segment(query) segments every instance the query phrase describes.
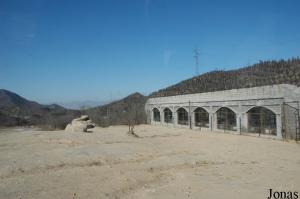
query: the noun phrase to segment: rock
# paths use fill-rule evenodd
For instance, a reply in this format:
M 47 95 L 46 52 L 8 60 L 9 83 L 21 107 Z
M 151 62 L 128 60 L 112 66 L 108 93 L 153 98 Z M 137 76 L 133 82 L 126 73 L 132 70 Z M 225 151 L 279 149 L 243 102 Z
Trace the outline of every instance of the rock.
M 65 131 L 74 132 L 87 132 L 87 130 L 95 127 L 95 124 L 91 121 L 87 115 L 84 115 L 79 118 L 74 119 L 71 123 L 66 126 Z

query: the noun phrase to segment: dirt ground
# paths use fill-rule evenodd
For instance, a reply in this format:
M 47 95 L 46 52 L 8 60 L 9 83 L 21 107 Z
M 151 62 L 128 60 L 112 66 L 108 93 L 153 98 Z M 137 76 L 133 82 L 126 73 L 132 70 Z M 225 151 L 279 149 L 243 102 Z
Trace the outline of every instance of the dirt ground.
M 61 131 L 46 132 L 27 129 L 1 129 L 0 134 L 0 198 L 7 199 L 13 198 L 36 199 L 111 198 L 145 199 L 152 198 L 172 199 L 195 198 L 221 198 L 225 199 L 244 198 L 268 198 L 270 189 L 281 191 L 300 191 L 300 144 L 268 139 L 220 133 L 205 133 L 193 130 L 142 125 L 135 128 L 136 132 L 140 137 L 127 136 L 127 126 L 118 126 L 106 128 L 95 128 L 92 133 L 73 133 Z

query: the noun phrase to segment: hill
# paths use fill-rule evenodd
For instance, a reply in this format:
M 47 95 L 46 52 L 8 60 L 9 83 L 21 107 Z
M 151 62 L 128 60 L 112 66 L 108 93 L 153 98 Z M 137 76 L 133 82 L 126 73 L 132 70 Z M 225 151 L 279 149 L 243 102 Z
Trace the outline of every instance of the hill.
M 262 61 L 254 65 L 239 69 L 235 70 L 225 71 L 213 71 L 182 81 L 177 84 L 173 85 L 150 94 L 149 97 L 160 97 L 177 95 L 199 93 L 242 88 L 253 87 L 276 84 L 280 84 L 285 83 L 300 86 L 300 58 L 292 58 L 292 59 L 276 61 Z
M 86 110 L 85 109 L 85 114 L 88 114 L 92 121 L 101 126 L 118 125 L 127 124 L 128 120 L 128 118 L 132 116 L 136 118 L 136 124 L 146 123 L 145 104 L 148 98 L 139 93 L 134 93 L 130 95 L 120 100 L 101 106 L 100 106 Z
M 226 71 L 219 70 L 210 72 L 182 81 L 177 84 L 168 87 L 152 93 L 148 96 L 144 96 L 139 93 L 134 93 L 120 100 L 101 106 L 84 110 L 82 114 L 88 114 L 93 121 L 98 125 L 103 126 L 127 124 L 128 118 L 134 116 L 138 124 L 146 123 L 146 117 L 144 109 L 146 101 L 150 97 L 159 97 L 216 91 L 243 88 L 260 86 L 285 83 L 300 86 L 300 58 L 292 58 L 292 59 L 276 61 L 262 61 L 254 65 L 234 70 Z M 54 128 L 62 128 L 74 118 L 80 116 L 80 111 L 74 110 L 69 110 L 55 104 L 51 105 L 42 105 L 24 98 L 10 91 L 0 89 L 0 126 L 31 125 L 45 125 Z
M 55 104 L 49 105 L 42 105 L 36 102 L 30 101 L 8 90 L 0 89 L 0 126 L 12 126 L 29 125 L 33 125 L 46 126 L 50 128 L 64 128 L 66 124 L 70 122 L 74 118 L 80 115 L 80 111 L 69 110 Z

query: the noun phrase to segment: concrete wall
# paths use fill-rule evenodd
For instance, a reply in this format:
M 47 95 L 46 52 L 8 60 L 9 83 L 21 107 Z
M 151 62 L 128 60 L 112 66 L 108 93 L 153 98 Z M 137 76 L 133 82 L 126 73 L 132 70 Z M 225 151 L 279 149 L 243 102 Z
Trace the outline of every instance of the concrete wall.
M 281 85 L 264 86 L 260 87 L 246 88 L 203 93 L 154 98 L 150 98 L 147 102 L 145 107 L 151 124 L 156 125 L 162 125 L 183 128 L 190 128 L 190 125 L 177 125 L 177 110 L 182 106 L 189 114 L 189 118 L 192 129 L 196 129 L 208 131 L 224 131 L 217 128 L 217 116 L 216 112 L 222 107 L 226 107 L 232 110 L 236 115 L 237 125 L 234 131 L 230 132 L 239 134 L 242 132 L 247 132 L 248 124 L 247 111 L 254 107 L 260 106 L 267 108 L 276 114 L 277 132 L 277 138 L 282 140 L 282 118 L 284 114 L 282 114 L 283 109 L 282 108 L 284 103 L 300 102 L 300 88 L 294 85 L 280 84 Z M 210 121 L 209 128 L 200 128 L 195 126 L 194 121 L 194 110 L 198 107 L 203 107 L 209 114 L 209 119 Z M 173 113 L 173 123 L 164 123 L 164 117 L 163 110 L 168 107 Z M 161 114 L 161 122 L 153 122 L 153 115 L 152 108 L 157 108 Z M 288 117 L 286 113 L 284 118 Z

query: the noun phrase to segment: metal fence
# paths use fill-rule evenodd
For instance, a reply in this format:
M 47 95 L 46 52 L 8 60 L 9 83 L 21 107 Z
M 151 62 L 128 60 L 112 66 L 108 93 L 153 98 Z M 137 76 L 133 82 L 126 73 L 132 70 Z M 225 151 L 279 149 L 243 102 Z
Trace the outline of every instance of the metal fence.
M 237 130 L 236 115 L 233 111 L 228 108 L 224 107 L 221 107 L 217 112 L 217 128 L 220 129 L 232 131 L 236 131 Z
M 276 135 L 277 128 L 276 121 L 276 115 L 271 111 L 263 107 L 255 107 L 247 112 L 248 123 L 248 127 L 247 131 L 250 133 L 254 133 L 271 135 Z
M 204 127 L 208 128 L 209 126 L 209 113 L 204 109 L 199 107 L 194 111 L 195 121 L 195 126 L 200 127 Z
M 173 118 L 172 111 L 170 109 L 166 108 L 165 110 L 164 108 L 164 122 L 167 123 L 173 123 Z
M 299 141 L 300 138 L 299 131 L 300 122 L 299 117 L 299 102 L 292 102 L 288 103 L 284 103 L 282 107 L 282 128 L 283 138 L 286 139 L 293 139 L 297 141 Z
M 283 139 L 292 139 L 298 141 L 300 140 L 300 112 L 299 110 L 300 106 L 300 102 L 286 102 L 282 104 L 281 109 L 281 124 L 277 124 L 276 114 L 272 111 L 266 108 L 262 107 L 254 107 L 248 111 L 245 119 L 240 117 L 238 118 L 240 124 L 244 123 L 240 127 L 241 133 L 248 133 L 269 135 L 276 136 L 277 132 L 277 128 L 281 125 L 282 135 Z M 177 114 L 177 123 L 181 125 L 188 125 L 190 122 L 190 129 L 191 127 L 191 114 L 194 114 L 194 125 L 198 127 L 207 127 L 211 126 L 211 130 L 213 127 L 213 123 L 210 125 L 209 114 L 205 109 L 198 107 L 195 111 L 191 112 L 189 103 L 189 112 L 183 108 L 179 108 L 174 114 Z M 237 131 L 237 115 L 230 109 L 225 107 L 221 107 L 216 113 L 216 118 L 217 128 L 226 131 Z M 168 107 L 163 110 L 164 118 L 164 122 L 167 124 L 174 124 L 174 116 L 172 112 Z M 161 121 L 159 109 L 153 109 L 153 121 Z
M 183 108 L 179 108 L 177 111 L 178 119 L 178 124 L 183 125 L 188 125 L 189 123 L 189 116 L 188 112 L 184 109 Z

